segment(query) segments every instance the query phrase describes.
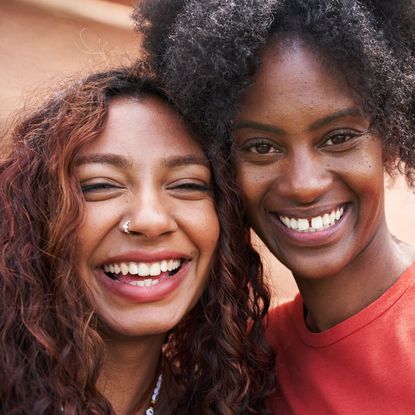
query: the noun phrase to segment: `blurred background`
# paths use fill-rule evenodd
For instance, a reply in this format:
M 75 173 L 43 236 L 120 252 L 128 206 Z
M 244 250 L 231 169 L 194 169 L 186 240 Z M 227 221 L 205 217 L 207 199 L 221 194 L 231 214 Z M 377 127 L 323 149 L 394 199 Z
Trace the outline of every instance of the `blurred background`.
M 139 36 L 133 32 L 133 27 L 130 17 L 134 0 L 0 0 L 0 88 L 2 95 L 0 102 L 0 123 L 4 123 L 5 119 L 28 99 L 32 100 L 69 76 L 82 76 L 95 69 L 103 69 L 131 61 L 139 56 Z
M 48 91 L 68 78 L 81 77 L 94 70 L 107 68 L 131 62 L 140 56 L 140 38 L 133 30 L 133 26 L 130 16 L 135 0 L 0 0 L 0 88 L 1 92 L 0 107 L 0 128 L 6 128 L 8 120 L 16 110 L 24 106 L 26 102 L 35 102 L 42 99 Z M 401 179 L 394 184 L 387 187 L 386 197 L 387 219 L 392 232 L 402 240 L 415 245 L 415 193 L 409 190 Z M 262 255 L 266 271 L 274 292 L 274 304 L 285 301 L 295 295 L 296 286 L 288 270 L 272 257 L 256 238 L 254 243 Z

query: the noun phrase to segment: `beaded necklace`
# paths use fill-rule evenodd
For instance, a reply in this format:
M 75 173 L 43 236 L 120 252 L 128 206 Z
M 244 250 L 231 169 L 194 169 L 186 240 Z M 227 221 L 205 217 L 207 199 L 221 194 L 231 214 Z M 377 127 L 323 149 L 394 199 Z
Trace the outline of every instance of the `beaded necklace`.
M 156 413 L 155 412 L 154 408 L 158 400 L 163 379 L 163 375 L 161 371 L 158 377 L 157 381 L 153 390 L 149 407 L 145 410 L 145 415 L 153 415 Z M 60 408 L 60 413 L 64 415 L 64 409 L 62 404 Z
M 150 405 L 145 411 L 145 415 L 154 415 L 155 413 L 154 408 L 157 402 L 162 384 L 163 376 L 162 372 L 161 372 L 158 377 L 156 384 L 153 390 L 151 398 Z

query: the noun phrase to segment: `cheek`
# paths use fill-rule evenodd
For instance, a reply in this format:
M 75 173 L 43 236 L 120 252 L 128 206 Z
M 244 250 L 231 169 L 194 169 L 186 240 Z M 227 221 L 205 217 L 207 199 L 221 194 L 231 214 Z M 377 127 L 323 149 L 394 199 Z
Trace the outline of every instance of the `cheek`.
M 367 148 L 365 152 L 358 159 L 352 160 L 345 164 L 344 169 L 347 173 L 354 189 L 362 199 L 367 198 L 373 203 L 383 199 L 384 189 L 384 170 L 382 149 L 376 142 L 372 142 Z
M 254 169 L 250 168 L 243 163 L 237 163 L 237 183 L 243 193 L 244 198 L 248 201 L 255 199 L 258 189 L 256 185 L 260 180 L 260 175 L 258 175 L 258 171 Z
M 105 224 L 105 216 L 100 215 L 92 209 L 86 209 L 84 220 L 80 226 L 78 233 L 78 241 L 82 246 L 82 250 L 87 250 L 92 245 L 93 245 L 98 236 L 101 232 L 103 227 L 103 221 Z
M 216 248 L 218 242 L 220 231 L 219 221 L 212 201 L 201 201 L 204 202 L 197 205 L 183 207 L 180 211 L 180 222 L 179 226 L 182 227 L 192 242 L 197 248 L 201 256 L 208 255 L 210 261 Z
M 251 214 L 256 212 L 258 207 L 272 188 L 272 186 L 274 179 L 273 172 L 269 170 L 266 166 L 249 166 L 243 163 L 239 163 L 237 166 L 237 181 L 243 195 L 247 207 Z
M 87 262 L 97 248 L 104 237 L 108 233 L 115 227 L 119 226 L 116 206 L 105 206 L 99 203 L 88 203 L 85 208 L 84 219 L 79 228 L 77 233 L 78 249 L 78 258 Z

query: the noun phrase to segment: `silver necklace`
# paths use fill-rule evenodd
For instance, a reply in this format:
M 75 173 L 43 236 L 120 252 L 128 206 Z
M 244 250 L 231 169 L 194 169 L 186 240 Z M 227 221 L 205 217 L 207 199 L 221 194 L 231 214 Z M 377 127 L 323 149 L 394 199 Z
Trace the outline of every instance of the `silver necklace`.
M 163 378 L 163 374 L 161 373 L 160 373 L 157 380 L 156 384 L 153 390 L 149 407 L 145 410 L 145 415 L 154 415 L 155 413 L 154 408 L 158 400 Z
M 154 408 L 158 400 L 163 378 L 163 374 L 161 373 L 160 373 L 157 380 L 156 384 L 153 390 L 149 407 L 145 410 L 145 415 L 154 415 L 155 413 Z M 64 415 L 64 409 L 62 404 L 60 408 L 60 413 Z

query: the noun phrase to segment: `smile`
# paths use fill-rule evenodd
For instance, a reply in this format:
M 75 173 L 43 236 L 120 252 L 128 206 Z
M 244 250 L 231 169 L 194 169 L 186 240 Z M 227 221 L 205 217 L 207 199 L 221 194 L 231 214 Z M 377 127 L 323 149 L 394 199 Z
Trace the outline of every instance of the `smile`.
M 337 208 L 330 212 L 325 213 L 322 215 L 309 218 L 292 218 L 285 216 L 279 216 L 280 221 L 288 228 L 294 230 L 298 232 L 317 232 L 329 228 L 339 221 L 343 215 L 345 210 L 345 206 Z
M 161 276 L 171 277 L 177 273 L 180 269 L 184 260 L 180 259 L 166 259 L 160 261 L 148 263 L 144 262 L 126 262 L 106 264 L 103 267 L 104 271 L 108 277 L 126 284 L 142 287 L 148 287 L 159 284 Z M 155 278 L 148 278 L 144 279 L 136 277 L 157 277 Z

